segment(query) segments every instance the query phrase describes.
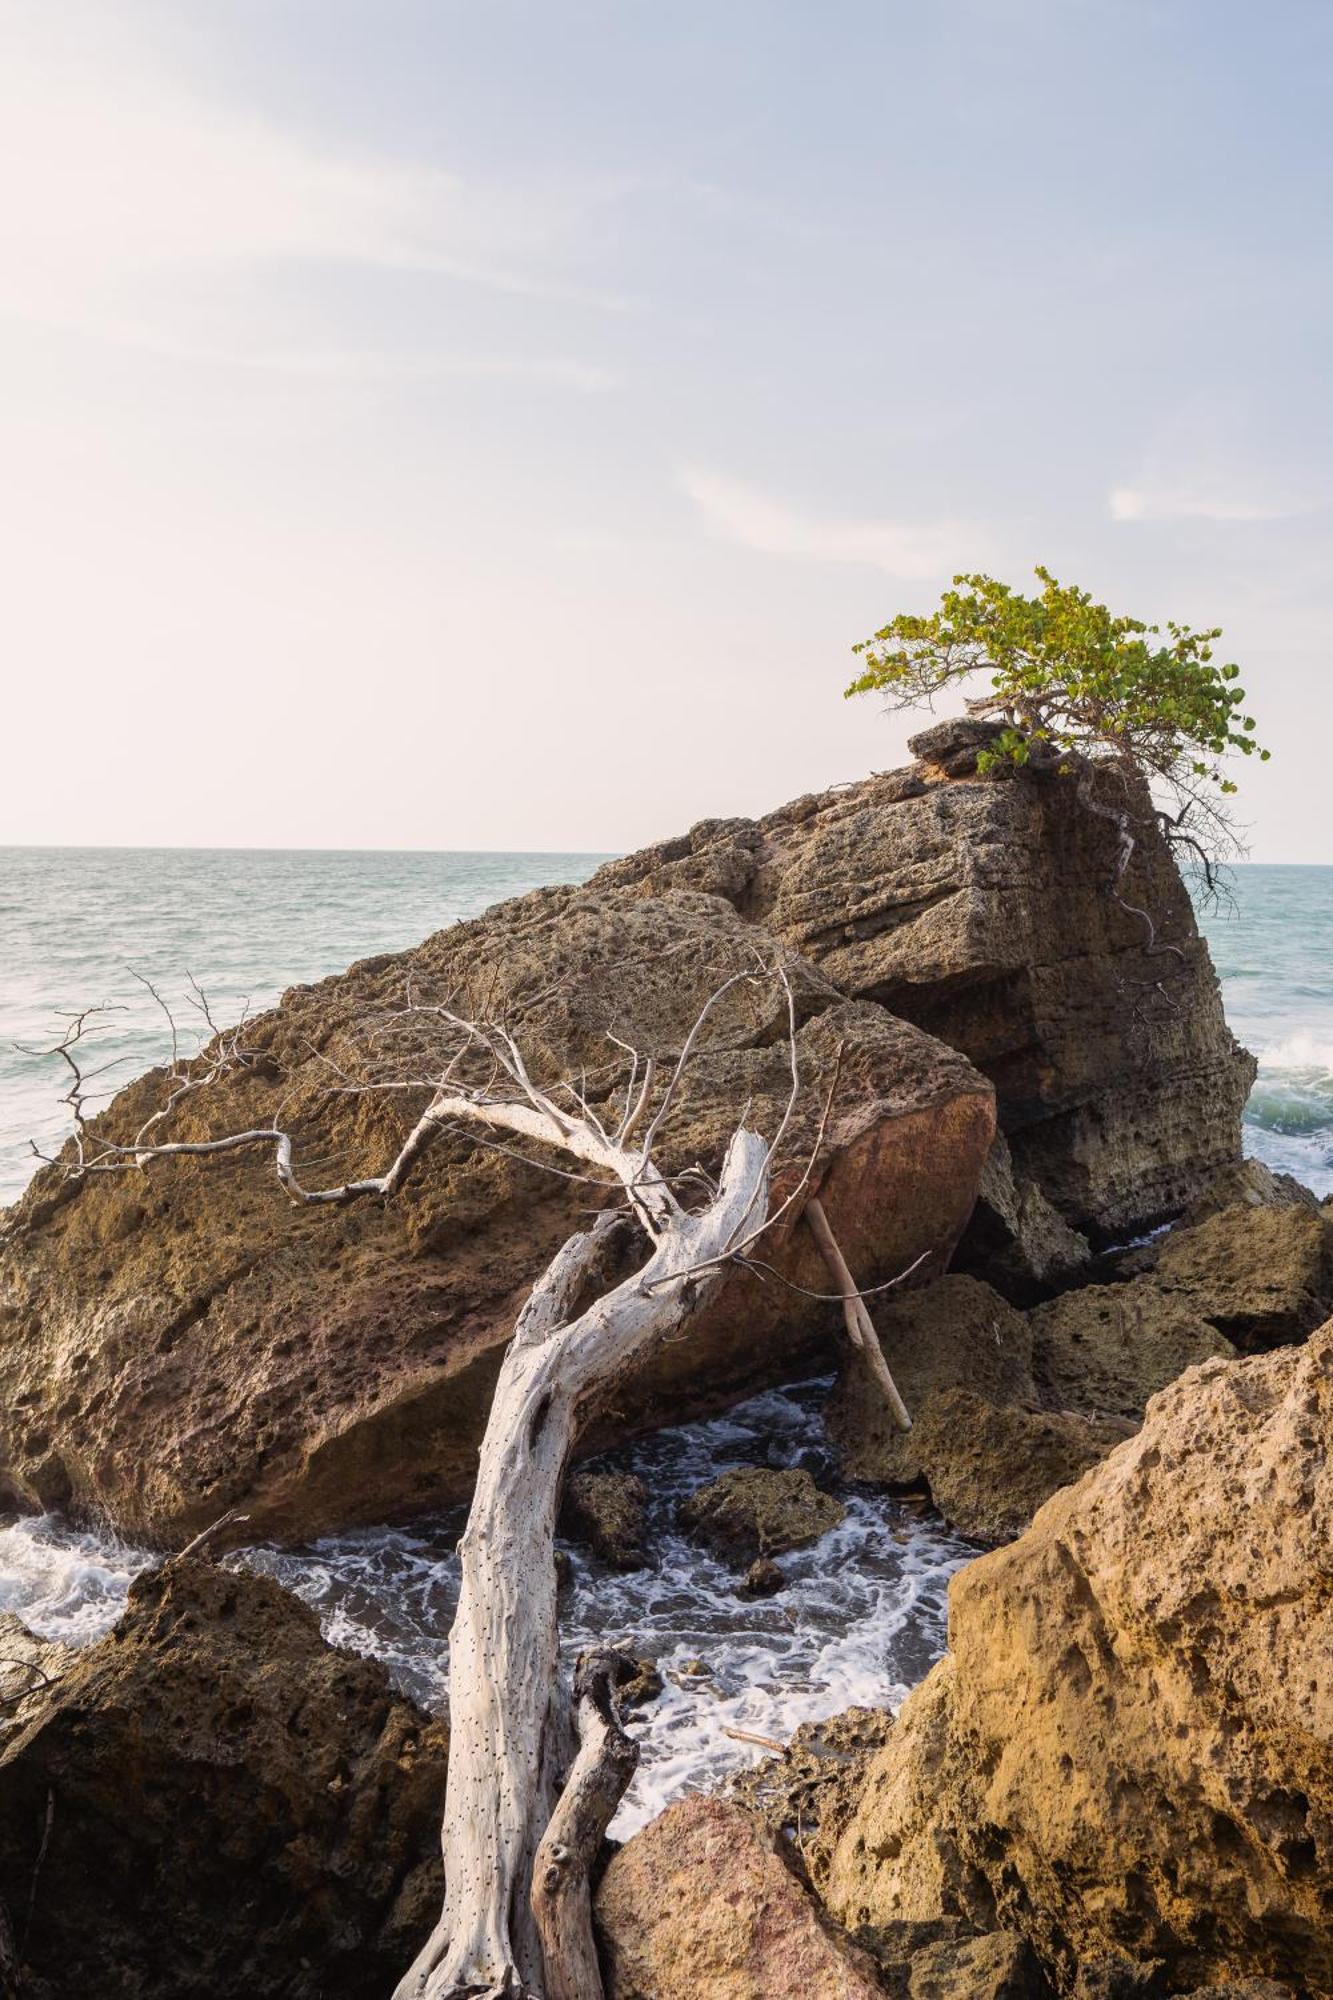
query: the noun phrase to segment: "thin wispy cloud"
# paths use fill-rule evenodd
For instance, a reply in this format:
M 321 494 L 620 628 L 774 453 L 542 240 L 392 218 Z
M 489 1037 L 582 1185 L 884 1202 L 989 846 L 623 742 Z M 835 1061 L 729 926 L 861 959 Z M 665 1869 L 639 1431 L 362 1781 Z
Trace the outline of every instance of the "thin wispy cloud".
M 433 275 L 504 294 L 619 311 L 625 299 L 579 282 L 562 269 L 551 243 L 569 245 L 578 195 L 562 189 L 490 186 L 431 166 L 408 164 L 316 141 L 233 107 L 213 103 L 137 49 L 105 35 L 89 45 L 36 9 L 19 7 L 0 77 L 0 129 L 14 168 L 0 176 L 0 311 L 32 323 L 79 324 L 88 332 L 122 340 L 137 304 L 150 337 L 164 336 L 142 301 L 171 324 L 164 295 L 183 280 L 198 286 L 267 266 L 324 264 Z
M 805 511 L 740 480 L 698 466 L 682 468 L 677 480 L 715 538 L 763 553 L 797 559 L 869 566 L 908 579 L 933 579 L 958 569 L 961 553 L 969 561 L 985 561 L 989 538 L 977 523 L 954 518 L 913 520 L 821 516 Z

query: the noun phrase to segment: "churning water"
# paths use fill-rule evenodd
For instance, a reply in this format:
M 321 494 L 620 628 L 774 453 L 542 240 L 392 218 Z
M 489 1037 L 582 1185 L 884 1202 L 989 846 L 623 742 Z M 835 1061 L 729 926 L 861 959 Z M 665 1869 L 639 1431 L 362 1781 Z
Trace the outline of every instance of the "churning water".
M 650 1568 L 620 1576 L 577 1548 L 561 1616 L 569 1652 L 596 1640 L 620 1642 L 660 1663 L 665 1693 L 652 1707 L 640 1773 L 615 1825 L 622 1836 L 679 1793 L 757 1755 L 728 1730 L 778 1737 L 856 1702 L 894 1705 L 944 1648 L 947 1578 L 972 1551 L 919 1508 L 886 1497 L 848 1494 L 846 1522 L 814 1549 L 783 1556 L 784 1589 L 772 1600 L 747 1600 L 731 1571 L 678 1532 L 674 1513 L 684 1493 L 733 1464 L 806 1465 L 824 1485 L 833 1477 L 819 1415 L 823 1385 L 809 1384 L 761 1395 L 722 1418 L 661 1432 L 607 1461 L 644 1476 L 651 1496 Z M 14 1051 L 12 1044 L 50 1042 L 53 1011 L 107 1001 L 109 1090 L 162 1056 L 162 1025 L 149 995 L 126 972 L 131 964 L 177 998 L 192 971 L 223 1018 L 270 1004 L 287 984 L 319 978 L 358 957 L 411 944 L 446 923 L 543 882 L 583 879 L 600 856 L 226 853 L 1 850 L 0 855 L 0 1200 L 19 1192 L 32 1166 L 26 1142 L 62 1136 L 53 1067 Z M 1241 867 L 1233 913 L 1204 918 L 1234 1030 L 1260 1057 L 1260 1076 L 1246 1116 L 1248 1149 L 1324 1193 L 1333 1191 L 1333 868 Z M 461 1519 L 452 1514 L 403 1528 L 357 1531 L 293 1551 L 249 1550 L 242 1559 L 286 1583 L 317 1609 L 330 1639 L 379 1656 L 401 1686 L 431 1706 L 442 1699 Z M 44 1517 L 0 1528 L 0 1609 L 16 1610 L 41 1634 L 83 1643 L 108 1629 L 146 1555 L 115 1540 Z

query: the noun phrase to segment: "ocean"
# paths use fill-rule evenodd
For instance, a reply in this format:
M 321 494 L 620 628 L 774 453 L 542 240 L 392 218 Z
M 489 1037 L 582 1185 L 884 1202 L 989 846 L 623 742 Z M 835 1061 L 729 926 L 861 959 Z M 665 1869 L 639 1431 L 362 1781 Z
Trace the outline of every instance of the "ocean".
M 27 1052 L 58 1040 L 61 1016 L 98 1004 L 103 1093 L 164 1056 L 166 1024 L 140 973 L 190 1022 L 192 977 L 221 1021 L 271 1005 L 287 985 L 315 980 L 373 953 L 408 946 L 447 924 L 538 884 L 585 879 L 604 857 L 593 855 L 0 849 L 0 1203 L 19 1193 L 33 1170 L 32 1142 L 49 1149 L 63 1137 L 60 1064 Z M 622 1838 L 686 1788 L 711 1782 L 757 1755 L 727 1731 L 774 1736 L 855 1703 L 894 1704 L 944 1649 L 947 1579 L 974 1551 L 910 1501 L 853 1492 L 843 1526 L 817 1548 L 782 1558 L 786 1587 L 776 1600 L 745 1599 L 729 1571 L 678 1534 L 673 1511 L 685 1492 L 733 1463 L 805 1464 L 819 1479 L 833 1470 L 819 1415 L 824 1384 L 772 1391 L 715 1420 L 658 1432 L 612 1461 L 647 1478 L 652 1496 L 654 1566 L 619 1576 L 576 1548 L 562 1626 L 567 1651 L 612 1637 L 658 1659 L 665 1678 L 638 1776 L 613 1828 Z M 1261 1064 L 1246 1116 L 1246 1149 L 1325 1195 L 1333 1191 L 1333 868 L 1239 866 L 1230 905 L 1202 916 L 1233 1028 Z M 251 1549 L 238 1559 L 279 1578 L 316 1607 L 330 1639 L 379 1656 L 400 1686 L 431 1706 L 443 1699 L 460 1517 L 446 1513 L 401 1529 L 362 1530 L 294 1550 Z M 108 1630 L 147 1554 L 113 1537 L 42 1516 L 0 1524 L 0 1610 L 15 1610 L 42 1634 L 82 1643 Z

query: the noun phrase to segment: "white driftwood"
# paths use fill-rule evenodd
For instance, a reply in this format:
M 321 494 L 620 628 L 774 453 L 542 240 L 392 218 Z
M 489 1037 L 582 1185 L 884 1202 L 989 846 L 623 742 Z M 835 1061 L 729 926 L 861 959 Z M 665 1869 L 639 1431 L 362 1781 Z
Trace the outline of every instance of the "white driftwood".
M 566 1461 L 593 1398 L 604 1393 L 632 1361 L 683 1325 L 722 1274 L 716 1259 L 767 1203 L 769 1148 L 759 1136 L 741 1130 L 730 1143 L 715 1199 L 696 1215 L 675 1208 L 644 1267 L 563 1324 L 563 1312 L 595 1258 L 597 1231 L 570 1240 L 533 1292 L 504 1359 L 483 1441 L 476 1491 L 462 1544 L 462 1588 L 450 1642 L 450 1748 L 444 1826 L 445 1906 L 437 1929 L 396 1992 L 396 2000 L 457 2000 L 462 1994 L 502 1997 L 543 1992 L 540 1948 L 530 1907 L 534 1855 L 555 1806 L 554 1775 L 568 1754 L 568 1724 L 557 1672 L 556 1583 L 552 1552 L 557 1508 Z

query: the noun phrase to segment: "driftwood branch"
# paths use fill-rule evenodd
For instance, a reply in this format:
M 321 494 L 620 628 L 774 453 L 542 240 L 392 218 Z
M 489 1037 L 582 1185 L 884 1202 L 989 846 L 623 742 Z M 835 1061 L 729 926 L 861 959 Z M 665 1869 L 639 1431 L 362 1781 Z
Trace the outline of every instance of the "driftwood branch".
M 905 1433 L 911 1429 L 911 1418 L 893 1379 L 868 1310 L 837 1242 L 818 1197 L 810 1197 L 804 1214 L 832 1276 L 840 1287 L 845 1325 L 850 1342 L 861 1357 L 881 1393 L 896 1426 Z
M 606 1831 L 638 1765 L 639 1748 L 620 1723 L 615 1691 L 632 1663 L 613 1651 L 600 1650 L 580 1657 L 574 1679 L 575 1721 L 579 1750 L 535 1856 L 531 1904 L 544 1960 L 545 2000 L 603 2000 L 603 1987 L 594 1944 L 591 1916 L 591 1878 Z

